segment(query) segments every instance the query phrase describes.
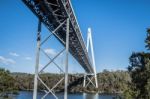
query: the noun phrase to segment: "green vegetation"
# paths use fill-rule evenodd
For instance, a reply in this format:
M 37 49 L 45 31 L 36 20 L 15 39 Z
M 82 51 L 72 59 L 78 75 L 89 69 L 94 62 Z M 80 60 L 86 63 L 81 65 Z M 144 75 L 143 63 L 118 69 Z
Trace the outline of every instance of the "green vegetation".
M 4 69 L 0 68 L 0 96 L 8 97 L 8 94 L 13 93 L 17 93 L 16 88 L 14 85 L 15 85 L 14 81 L 16 80 L 11 76 L 9 71 Z
M 0 92 L 4 92 L 9 91 L 13 89 L 12 85 L 14 85 L 13 81 L 14 83 L 14 79 L 10 76 L 10 72 L 9 71 L 4 69 L 0 69 L 0 77 L 1 81 L 0 79 L 0 84 L 1 88 L 0 86 Z
M 98 74 L 99 91 L 99 92 L 104 93 L 123 93 L 126 88 L 127 90 L 128 86 L 128 82 L 130 82 L 130 77 L 128 73 L 129 72 L 123 71 L 118 71 L 120 70 L 111 72 L 110 71 L 104 70 L 103 72 Z
M 90 84 L 87 88 L 83 88 L 83 74 L 78 74 L 77 76 L 72 74 L 69 75 L 69 87 L 68 85 L 69 92 L 92 92 L 109 93 L 123 93 L 124 89 L 127 89 L 128 85 L 128 82 L 130 82 L 130 77 L 128 73 L 129 72 L 121 71 L 110 71 L 104 70 L 103 72 L 98 74 L 98 80 L 99 88 L 97 89 L 94 88 L 92 84 Z M 20 90 L 32 90 L 33 88 L 33 80 L 34 76 L 33 74 L 19 73 L 11 73 L 11 76 L 9 77 L 13 78 L 10 80 L 11 84 L 11 85 L 6 87 L 13 89 L 12 86 L 12 84 L 14 88 Z M 51 88 L 65 75 L 60 74 L 56 74 L 44 73 L 46 74 L 41 74 L 40 77 L 44 82 L 45 83 Z M 64 87 L 64 81 L 58 85 L 59 86 L 55 88 L 56 93 L 57 92 L 62 92 Z M 45 89 L 43 85 L 39 82 L 38 85 L 39 91 Z M 0 85 L 1 89 L 3 89 L 2 85 L 1 87 Z
M 148 95 L 150 91 L 148 88 L 147 90 L 148 86 L 150 86 L 148 81 L 150 80 L 150 55 L 149 53 L 145 53 L 143 52 L 141 53 L 133 53 L 130 58 L 130 67 L 129 65 L 128 69 L 130 73 L 130 75 L 132 79 L 132 86 L 130 87 L 131 89 L 134 93 L 132 96 L 137 98 L 138 99 L 150 99 L 150 95 Z

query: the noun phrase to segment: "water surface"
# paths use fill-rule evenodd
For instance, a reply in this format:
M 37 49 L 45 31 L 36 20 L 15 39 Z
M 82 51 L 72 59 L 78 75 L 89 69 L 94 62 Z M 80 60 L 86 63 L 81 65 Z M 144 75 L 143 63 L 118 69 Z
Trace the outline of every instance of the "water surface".
M 106 95 L 92 94 L 88 94 L 84 93 L 82 94 L 68 94 L 68 99 L 115 99 L 116 96 L 114 95 Z M 32 94 L 34 93 L 27 91 L 20 91 L 18 95 L 14 96 L 13 99 L 32 99 Z M 38 98 L 36 99 L 41 99 L 44 94 L 43 92 L 39 92 L 38 94 Z M 59 94 L 55 94 L 57 95 L 59 99 L 63 99 L 63 95 L 65 94 L 61 93 Z M 55 99 L 53 95 L 49 94 L 51 95 L 49 95 L 44 99 Z

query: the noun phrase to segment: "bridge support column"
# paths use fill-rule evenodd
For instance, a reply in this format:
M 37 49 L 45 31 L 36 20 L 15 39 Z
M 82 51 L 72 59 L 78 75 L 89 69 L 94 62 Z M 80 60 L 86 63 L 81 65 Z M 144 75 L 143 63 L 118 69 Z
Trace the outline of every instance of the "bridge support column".
M 67 91 L 68 87 L 68 61 L 69 47 L 69 17 L 67 20 L 66 28 L 67 26 L 66 31 L 66 56 L 65 69 L 65 86 L 64 95 L 64 99 L 67 99 L 68 89 Z
M 85 78 L 84 76 L 84 83 L 83 81 L 84 85 L 83 83 L 84 87 L 86 87 L 90 82 L 97 88 L 98 88 L 98 84 L 96 70 L 95 62 L 94 51 L 93 46 L 92 35 L 91 28 L 88 28 L 87 42 L 87 51 L 88 53 L 89 46 L 89 44 L 91 48 L 91 52 L 92 56 L 91 54 L 92 58 L 92 65 L 94 69 L 94 73 L 92 74 L 87 74 Z M 95 84 L 93 84 L 92 80 L 90 80 L 94 78 L 93 77 L 95 78 Z M 86 85 L 85 81 L 86 83 L 86 77 L 89 81 L 87 84 L 87 85 Z M 88 75 L 93 76 L 91 79 L 87 76 L 90 76 Z
M 45 99 L 45 98 L 48 94 L 52 94 L 53 95 L 55 99 L 59 99 L 58 98 L 55 93 L 54 89 L 61 83 L 62 83 L 63 80 L 66 79 L 65 82 L 66 89 L 67 89 L 68 83 L 68 60 L 69 44 L 69 22 L 68 24 L 69 19 L 67 20 L 67 24 L 66 26 L 67 28 L 66 32 L 67 30 L 66 41 L 66 64 L 65 73 L 64 71 L 55 61 L 56 58 L 62 54 L 65 50 L 65 48 L 63 49 L 57 54 L 52 58 L 43 50 L 42 45 L 46 43 L 49 38 L 50 40 L 50 37 L 54 35 L 61 41 L 65 46 L 65 42 L 62 39 L 58 37 L 56 33 L 60 28 L 60 27 L 64 26 L 64 25 L 66 22 L 66 20 L 65 20 L 56 27 L 51 33 L 52 34 L 49 34 L 41 43 L 41 20 L 39 20 L 38 27 L 37 40 L 37 44 L 36 59 L 35 71 L 34 80 L 33 98 L 33 99 L 37 99 L 37 93 L 38 85 L 38 81 L 41 82 L 44 87 L 41 91 L 44 91 L 45 93 L 45 95 L 40 99 Z M 61 72 L 62 73 L 66 76 L 64 77 L 63 77 L 51 88 L 48 87 L 50 86 L 47 86 L 45 82 L 41 79 L 39 75 L 43 73 L 42 72 L 52 63 L 54 63 L 54 64 Z M 40 53 L 40 52 L 42 52 L 50 61 L 39 70 Z
M 37 93 L 38 79 L 38 75 L 39 63 L 40 49 L 41 33 L 40 35 L 41 29 L 41 22 L 39 18 L 38 28 L 37 39 L 37 45 L 36 58 L 35 72 L 34 81 L 34 86 L 33 99 L 37 99 Z
M 86 83 L 86 74 L 84 74 L 84 76 L 83 87 L 85 87 Z

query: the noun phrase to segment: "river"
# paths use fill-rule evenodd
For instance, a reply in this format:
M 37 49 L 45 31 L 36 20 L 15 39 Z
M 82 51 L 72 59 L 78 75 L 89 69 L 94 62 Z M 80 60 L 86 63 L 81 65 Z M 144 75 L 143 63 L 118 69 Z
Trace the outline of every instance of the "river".
M 88 94 L 84 93 L 82 94 L 68 94 L 68 99 L 119 99 L 114 97 L 117 97 L 114 95 L 106 95 L 92 94 Z M 11 99 L 32 99 L 32 92 L 26 91 L 20 91 L 18 95 L 13 96 L 13 98 Z M 42 99 L 40 98 L 45 94 L 43 92 L 39 92 L 38 95 L 38 99 Z M 45 99 L 56 99 L 51 95 L 52 94 L 48 95 Z M 59 99 L 63 99 L 63 93 L 61 94 L 62 93 L 58 94 L 57 95 Z

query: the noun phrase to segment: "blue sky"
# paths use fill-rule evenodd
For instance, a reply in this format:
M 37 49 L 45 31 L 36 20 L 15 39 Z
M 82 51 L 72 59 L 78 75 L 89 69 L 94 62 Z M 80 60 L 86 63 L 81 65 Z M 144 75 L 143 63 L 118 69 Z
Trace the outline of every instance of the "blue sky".
M 85 42 L 86 41 L 87 33 L 87 28 L 90 27 L 92 28 L 92 34 L 93 38 L 95 55 L 97 72 L 99 72 L 105 69 L 112 70 L 125 70 L 129 63 L 128 59 L 132 52 L 145 51 L 145 45 L 144 40 L 146 36 L 146 28 L 150 27 L 150 0 L 72 0 L 72 4 L 74 8 L 82 33 Z M 0 60 L 0 67 L 6 68 L 13 72 L 24 72 L 33 73 L 34 71 L 35 62 L 36 40 L 37 25 L 38 21 L 31 11 L 19 0 L 0 0 Z M 42 48 L 52 57 L 64 48 L 53 36 Z M 81 67 L 71 55 L 69 57 L 69 71 L 75 73 L 85 71 Z M 48 60 L 45 56 L 41 54 L 40 68 L 48 62 Z M 63 67 L 64 63 L 64 53 L 55 61 Z M 59 72 L 52 63 L 45 72 Z M 46 37 L 50 32 L 42 25 L 42 38 Z

